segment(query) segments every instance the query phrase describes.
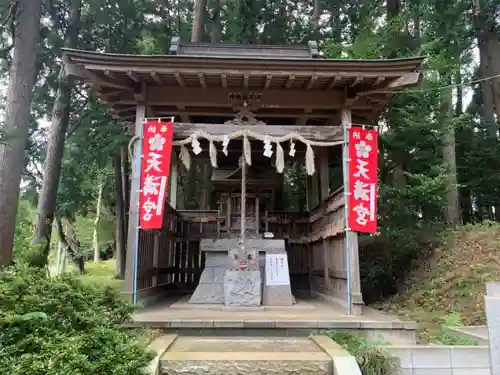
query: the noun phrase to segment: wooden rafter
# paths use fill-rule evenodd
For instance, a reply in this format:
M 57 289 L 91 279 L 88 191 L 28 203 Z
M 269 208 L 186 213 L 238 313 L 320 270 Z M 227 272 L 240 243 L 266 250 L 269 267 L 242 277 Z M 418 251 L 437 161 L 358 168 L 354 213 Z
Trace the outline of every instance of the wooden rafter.
M 136 74 L 136 73 L 130 70 L 126 73 L 127 75 L 133 82 L 138 83 L 140 82 L 140 80 Z
M 273 78 L 272 74 L 266 74 L 266 76 L 264 88 L 265 90 L 269 89 L 270 85 L 271 85 L 272 79 Z
M 174 75 L 177 82 L 181 87 L 186 87 L 186 84 L 184 79 L 181 73 L 179 72 L 175 72 Z
M 249 81 L 249 74 L 247 73 L 246 74 L 245 72 L 244 77 L 243 87 L 245 90 L 248 89 Z
M 286 89 L 290 89 L 293 84 L 295 80 L 295 74 L 289 74 L 285 86 Z
M 227 77 L 226 73 L 221 73 L 220 78 L 221 76 L 221 80 L 222 86 L 224 89 L 227 89 Z
M 341 80 L 341 76 L 337 75 L 335 75 L 332 79 L 327 89 L 328 90 L 332 90 L 335 86 L 339 85 L 338 84 Z
M 163 82 L 161 78 L 160 74 L 158 74 L 158 73 L 154 71 L 150 73 L 150 75 L 157 84 L 162 85 L 163 85 Z
M 310 79 L 307 87 L 307 90 L 311 90 L 314 86 L 315 82 L 317 81 L 318 77 L 317 75 L 312 75 Z
M 201 73 L 198 73 L 198 79 L 200 83 L 200 86 L 204 89 L 208 88 L 207 87 L 205 78 L 203 73 L 199 72 Z

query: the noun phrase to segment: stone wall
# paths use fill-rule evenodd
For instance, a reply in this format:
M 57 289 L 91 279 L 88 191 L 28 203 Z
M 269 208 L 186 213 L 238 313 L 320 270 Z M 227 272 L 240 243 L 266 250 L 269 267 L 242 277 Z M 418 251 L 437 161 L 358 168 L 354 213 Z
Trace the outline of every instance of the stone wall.
M 488 346 L 461 346 L 413 345 L 407 346 L 392 345 L 381 347 L 394 357 L 398 366 L 400 375 L 491 375 L 490 355 Z

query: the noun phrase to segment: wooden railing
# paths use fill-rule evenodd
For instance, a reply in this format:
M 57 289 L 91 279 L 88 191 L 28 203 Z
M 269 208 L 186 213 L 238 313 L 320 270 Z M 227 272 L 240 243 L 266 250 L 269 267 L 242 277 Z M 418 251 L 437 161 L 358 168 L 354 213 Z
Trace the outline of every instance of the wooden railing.
M 345 213 L 344 209 L 345 203 L 344 189 L 340 188 L 330 194 L 328 198 L 318 207 L 312 212 L 310 217 L 311 227 L 311 232 L 309 236 L 309 241 L 311 248 L 312 263 L 311 272 L 311 285 L 312 289 L 343 301 L 347 299 L 347 280 L 346 261 L 345 238 Z
M 138 284 L 138 290 L 144 290 L 171 285 L 175 285 L 185 290 L 193 289 L 198 283 L 205 261 L 204 254 L 200 252 L 198 240 L 190 241 L 184 232 L 186 230 L 184 218 L 176 211 L 166 204 L 164 215 L 163 226 L 161 230 L 139 230 Z

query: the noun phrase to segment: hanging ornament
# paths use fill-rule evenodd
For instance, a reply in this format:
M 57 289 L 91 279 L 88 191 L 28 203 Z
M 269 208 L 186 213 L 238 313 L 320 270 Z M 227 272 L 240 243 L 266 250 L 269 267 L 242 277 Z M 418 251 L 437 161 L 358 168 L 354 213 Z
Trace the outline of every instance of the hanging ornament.
M 295 142 L 294 144 L 293 139 L 290 139 L 290 143 L 289 156 L 294 157 L 296 152 L 295 147 Z
M 209 149 L 209 153 L 212 167 L 215 168 L 217 168 L 217 150 L 214 144 L 213 140 L 210 140 Z
M 224 135 L 223 144 L 222 142 L 223 148 L 222 152 L 225 154 L 223 155 L 227 156 L 228 154 L 228 145 L 230 141 L 230 139 L 228 135 Z
M 181 146 L 180 150 L 180 154 L 179 157 L 182 162 L 187 170 L 189 170 L 190 169 L 191 159 L 189 152 L 189 151 L 186 147 L 182 146 Z
M 284 159 L 284 151 L 280 143 L 278 142 L 276 142 L 276 169 L 278 173 L 283 173 L 285 164 Z
M 197 138 L 198 137 L 193 137 L 192 140 L 191 144 L 193 152 L 195 155 L 199 155 L 202 151 L 200 144 Z
M 243 150 L 246 164 L 250 166 L 252 165 L 251 156 L 251 145 L 249 140 L 247 136 L 245 135 L 243 139 Z
M 306 150 L 306 168 L 307 174 L 311 176 L 315 174 L 315 167 L 314 152 L 310 144 L 308 142 Z
M 269 158 L 271 157 L 273 153 L 272 149 L 271 140 L 266 136 L 264 140 L 264 150 L 263 155 Z

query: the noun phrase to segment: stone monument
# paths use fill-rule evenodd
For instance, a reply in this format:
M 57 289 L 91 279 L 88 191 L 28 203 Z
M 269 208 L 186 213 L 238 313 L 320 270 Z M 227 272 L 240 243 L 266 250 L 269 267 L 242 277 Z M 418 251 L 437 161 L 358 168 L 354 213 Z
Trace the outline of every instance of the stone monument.
M 284 241 L 281 241 L 283 246 L 273 248 L 268 250 L 265 257 L 266 260 L 265 265 L 263 293 L 263 305 L 268 306 L 292 306 L 294 303 L 294 299 L 291 290 L 287 255 L 285 250 Z

